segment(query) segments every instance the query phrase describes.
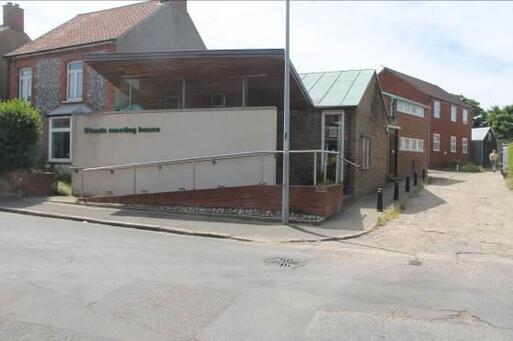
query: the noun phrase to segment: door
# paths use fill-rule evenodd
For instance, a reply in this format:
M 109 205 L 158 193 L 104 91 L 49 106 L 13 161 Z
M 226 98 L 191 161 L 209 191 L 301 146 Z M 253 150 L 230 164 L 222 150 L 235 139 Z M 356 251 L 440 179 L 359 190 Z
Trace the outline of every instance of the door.
M 344 171 L 343 169 L 344 163 L 342 159 L 344 157 L 343 153 L 344 149 L 344 112 L 324 112 L 322 122 L 322 150 L 341 153 L 338 156 L 334 154 L 328 155 L 323 155 L 321 167 L 322 167 L 323 181 L 332 181 L 337 183 L 341 183 L 344 177 Z
M 397 177 L 398 175 L 398 130 L 396 129 L 392 129 L 390 130 L 389 139 L 389 176 L 392 177 Z

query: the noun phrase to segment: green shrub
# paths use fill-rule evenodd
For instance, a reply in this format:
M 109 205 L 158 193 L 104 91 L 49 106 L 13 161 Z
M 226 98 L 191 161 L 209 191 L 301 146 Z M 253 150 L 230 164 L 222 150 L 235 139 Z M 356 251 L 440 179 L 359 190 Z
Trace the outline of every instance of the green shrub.
M 64 181 L 58 180 L 54 189 L 55 194 L 61 196 L 70 196 L 72 193 L 72 189 L 70 183 Z
M 472 163 L 467 163 L 461 167 L 460 171 L 465 172 L 482 172 L 482 170 L 483 170 L 481 166 L 476 165 Z
M 40 139 L 42 130 L 42 122 L 40 113 L 28 103 L 20 100 L 11 100 L 4 102 L 0 102 L 0 171 L 6 171 L 18 169 L 24 169 L 32 167 L 37 160 L 38 156 Z
M 511 143 L 508 148 L 508 171 L 510 175 L 511 177 L 513 173 L 513 143 Z

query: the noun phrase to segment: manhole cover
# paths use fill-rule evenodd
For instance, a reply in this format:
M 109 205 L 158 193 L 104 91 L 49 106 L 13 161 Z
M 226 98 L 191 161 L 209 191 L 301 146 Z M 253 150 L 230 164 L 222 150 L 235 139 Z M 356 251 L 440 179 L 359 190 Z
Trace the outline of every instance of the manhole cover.
M 283 268 L 292 268 L 292 269 L 301 267 L 305 265 L 306 264 L 302 261 L 297 260 L 293 258 L 285 257 L 272 257 L 264 260 L 265 264 L 268 265 L 277 266 Z

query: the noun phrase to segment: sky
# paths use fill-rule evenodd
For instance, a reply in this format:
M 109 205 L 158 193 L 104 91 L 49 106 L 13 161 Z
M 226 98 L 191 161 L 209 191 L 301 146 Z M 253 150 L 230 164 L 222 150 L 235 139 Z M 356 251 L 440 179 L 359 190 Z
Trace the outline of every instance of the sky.
M 389 67 L 438 85 L 450 92 L 476 99 L 486 109 L 493 105 L 513 104 L 513 8 L 513 2 L 387 2 L 299 1 L 291 1 L 291 49 L 290 53 L 292 62 L 298 71 L 302 72 Z M 284 44 L 285 7 L 283 1 L 198 1 L 188 0 L 190 14 L 209 49 L 263 48 L 282 48 Z M 34 39 L 78 14 L 133 3 L 133 1 L 19 1 L 11 0 L 25 9 L 25 20 L 26 32 Z

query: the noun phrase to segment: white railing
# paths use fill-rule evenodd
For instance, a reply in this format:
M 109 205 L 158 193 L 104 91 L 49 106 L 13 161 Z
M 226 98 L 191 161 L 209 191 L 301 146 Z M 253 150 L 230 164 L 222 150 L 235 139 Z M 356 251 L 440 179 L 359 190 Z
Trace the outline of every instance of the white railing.
M 80 195 L 82 199 L 86 193 L 86 174 L 91 172 L 109 170 L 112 172 L 116 170 L 129 169 L 133 169 L 133 188 L 132 193 L 137 195 L 137 169 L 183 164 L 192 164 L 192 189 L 195 190 L 197 179 L 196 165 L 201 162 L 211 161 L 216 162 L 221 160 L 236 159 L 255 157 L 260 157 L 260 179 L 259 184 L 264 184 L 264 157 L 271 155 L 277 156 L 284 153 L 281 151 L 258 151 L 234 153 L 205 156 L 148 162 L 123 164 L 106 166 L 82 168 L 78 167 L 71 167 L 73 171 L 81 173 L 81 186 Z M 311 149 L 313 150 L 289 150 L 290 154 L 313 154 L 312 182 L 315 187 L 317 184 L 317 174 L 318 154 L 321 154 L 321 167 L 322 177 L 326 182 L 327 174 L 327 156 L 337 156 L 336 169 L 336 176 L 335 183 L 341 183 L 343 178 L 343 169 L 342 164 L 346 163 L 354 167 L 360 167 L 359 165 L 340 156 L 340 152 Z

